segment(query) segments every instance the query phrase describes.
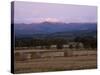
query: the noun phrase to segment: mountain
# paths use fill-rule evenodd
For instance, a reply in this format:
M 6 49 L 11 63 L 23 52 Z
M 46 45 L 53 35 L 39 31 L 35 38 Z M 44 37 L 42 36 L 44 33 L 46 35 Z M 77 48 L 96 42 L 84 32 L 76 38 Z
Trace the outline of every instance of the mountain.
M 92 35 L 92 33 L 96 34 L 97 26 L 97 24 L 95 23 L 69 23 L 55 22 L 41 22 L 43 23 L 38 23 L 24 24 L 25 23 L 18 24 L 14 24 L 15 32 L 15 36 L 18 37 L 32 37 L 37 38 L 52 37 L 64 37 L 79 36 L 83 36 L 83 34 L 86 35 Z

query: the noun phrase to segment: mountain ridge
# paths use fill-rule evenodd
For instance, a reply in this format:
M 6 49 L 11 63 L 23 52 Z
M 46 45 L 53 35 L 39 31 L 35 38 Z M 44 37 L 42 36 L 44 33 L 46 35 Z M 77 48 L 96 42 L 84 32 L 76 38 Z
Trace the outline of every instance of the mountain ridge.
M 82 31 L 80 32 L 84 31 L 82 32 L 87 31 L 87 32 L 90 31 L 96 31 L 97 29 L 97 24 L 95 23 L 65 23 L 59 22 L 61 23 L 56 22 L 58 23 L 48 22 L 41 22 L 43 23 L 38 23 L 24 24 L 25 23 L 19 24 L 14 24 L 15 34 L 17 37 L 24 36 L 24 37 L 27 36 L 32 36 L 30 37 L 35 36 L 34 34 L 38 34 L 36 35 L 41 34 L 44 34 L 42 35 L 47 34 L 61 32 L 70 32 L 75 33 L 73 32 L 80 31 L 78 32 Z

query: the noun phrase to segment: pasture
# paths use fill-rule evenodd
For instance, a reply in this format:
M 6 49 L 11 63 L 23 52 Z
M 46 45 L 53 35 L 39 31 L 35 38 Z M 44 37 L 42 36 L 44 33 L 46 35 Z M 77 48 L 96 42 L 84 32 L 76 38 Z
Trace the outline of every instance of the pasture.
M 70 52 L 68 52 L 72 54 L 69 56 L 54 56 L 48 57 L 36 58 L 32 58 L 27 60 L 19 61 L 15 60 L 14 63 L 15 68 L 14 69 L 15 73 L 21 73 L 28 72 L 26 73 L 33 72 L 41 72 L 52 71 L 56 71 L 71 70 L 75 70 L 84 69 L 88 69 L 97 68 L 97 51 L 95 50 L 73 50 Z M 19 52 L 22 50 L 15 50 L 15 53 L 19 51 Z M 30 51 L 36 51 L 32 49 L 33 50 L 29 50 Z M 28 52 L 28 50 L 27 51 L 25 50 L 23 50 L 24 53 L 24 51 Z M 53 50 L 48 50 L 51 51 Z M 61 50 L 64 51 L 66 50 Z M 56 49 L 55 51 L 57 51 Z

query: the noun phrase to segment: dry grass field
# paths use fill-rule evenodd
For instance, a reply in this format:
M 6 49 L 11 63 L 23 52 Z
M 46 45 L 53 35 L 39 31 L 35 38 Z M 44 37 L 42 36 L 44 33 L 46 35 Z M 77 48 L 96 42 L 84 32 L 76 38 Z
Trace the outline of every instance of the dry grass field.
M 97 54 L 96 50 L 92 50 L 86 51 L 88 50 L 84 50 L 80 51 L 73 51 L 73 55 L 72 56 L 60 57 L 49 57 L 34 59 L 32 59 L 24 61 L 15 61 L 14 65 L 15 65 L 14 71 L 16 72 L 14 73 L 22 73 L 26 72 L 24 73 L 28 72 L 26 73 L 33 72 L 41 72 L 52 71 L 56 71 L 71 70 L 75 70 L 84 69 L 88 69 L 97 68 Z

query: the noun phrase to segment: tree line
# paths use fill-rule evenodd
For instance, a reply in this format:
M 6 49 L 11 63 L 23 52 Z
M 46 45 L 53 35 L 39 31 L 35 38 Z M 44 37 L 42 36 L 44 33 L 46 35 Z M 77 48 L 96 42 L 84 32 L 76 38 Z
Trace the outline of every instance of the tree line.
M 65 45 L 69 43 L 70 42 L 81 42 L 84 46 L 84 48 L 97 48 L 97 38 L 91 37 L 78 37 L 74 38 L 72 41 L 66 40 L 68 39 L 61 38 L 57 39 L 59 38 L 47 39 L 34 39 L 36 38 L 29 39 L 27 38 L 15 39 L 15 47 L 32 47 L 41 46 L 41 48 L 45 46 L 45 48 L 49 49 L 51 45 L 57 45 L 57 49 L 62 49 L 63 47 L 63 45 Z M 71 48 L 72 48 L 71 44 L 70 47 Z

